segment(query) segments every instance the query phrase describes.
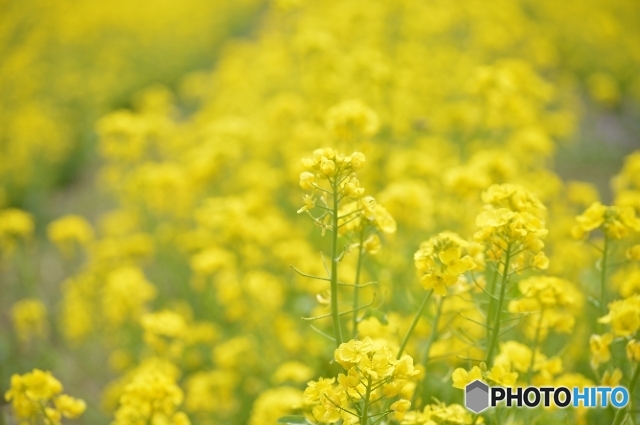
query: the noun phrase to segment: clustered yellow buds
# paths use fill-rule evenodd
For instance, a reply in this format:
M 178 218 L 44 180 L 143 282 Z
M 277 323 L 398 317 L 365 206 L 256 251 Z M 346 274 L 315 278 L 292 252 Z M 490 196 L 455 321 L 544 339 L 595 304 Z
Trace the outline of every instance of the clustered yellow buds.
M 475 268 L 476 264 L 471 256 L 465 253 L 468 251 L 469 243 L 460 238 L 457 234 L 449 232 L 443 232 L 436 236 L 421 244 L 420 248 L 414 255 L 414 259 L 415 265 L 420 275 L 421 283 L 425 289 L 433 289 L 437 295 L 446 295 L 447 291 L 446 288 L 456 283 L 462 274 Z
M 305 403 L 311 410 L 311 415 L 315 421 L 325 423 L 335 423 L 341 419 L 346 423 L 350 423 L 357 419 L 352 408 L 353 403 L 363 402 L 366 406 L 384 398 L 392 398 L 403 394 L 405 387 L 419 372 L 414 367 L 412 358 L 406 354 L 397 360 L 389 347 L 366 337 L 361 340 L 352 340 L 339 346 L 334 353 L 335 360 L 347 371 L 338 375 L 337 382 L 335 378 L 310 381 L 304 393 Z M 390 410 L 401 415 L 409 409 L 411 403 L 405 399 L 400 399 L 392 404 Z M 380 408 L 382 403 L 376 403 L 376 407 Z
M 79 417 L 86 409 L 85 401 L 62 394 L 63 386 L 50 372 L 36 369 L 23 375 L 14 374 L 11 378 L 11 387 L 5 394 L 5 399 L 10 402 L 18 418 L 24 420 L 35 421 L 39 418 L 43 419 L 46 425 L 60 425 L 62 417 L 72 419 Z
M 525 266 L 526 255 L 530 255 L 530 265 L 538 269 L 544 269 L 548 267 L 549 260 L 542 251 L 544 244 L 542 240 L 548 233 L 543 219 L 545 208 L 534 195 L 520 186 L 508 184 L 491 186 L 482 196 L 485 207 L 476 220 L 476 224 L 480 229 L 474 236 L 475 241 L 487 243 L 487 256 L 494 260 L 500 260 L 507 251 L 510 256 L 517 252 L 510 264 L 514 271 L 521 271 Z
M 640 218 L 636 217 L 633 207 L 605 206 L 599 202 L 595 202 L 580 215 L 575 218 L 577 223 L 572 230 L 572 236 L 576 239 L 586 238 L 593 230 L 600 229 L 604 232 L 605 236 L 612 239 L 622 239 L 628 236 L 632 232 L 640 232 Z
M 355 200 L 361 197 L 365 190 L 361 187 L 355 173 L 363 167 L 366 161 L 365 156 L 359 152 L 355 152 L 347 156 L 331 148 L 315 149 L 311 158 L 302 158 L 302 165 L 308 169 L 300 174 L 300 188 L 311 192 L 303 195 L 304 206 L 298 210 L 298 213 L 312 210 L 316 205 L 317 200 L 316 196 L 320 191 L 322 204 L 327 205 L 326 193 L 339 193 L 340 198 L 345 198 Z M 330 186 L 326 189 L 320 188 L 321 180 L 328 180 Z
M 359 152 L 355 152 L 348 156 L 340 153 L 331 148 L 315 149 L 311 158 L 302 158 L 302 165 L 316 176 L 322 179 L 326 179 L 338 175 L 344 176 L 361 169 L 364 165 L 366 161 L 365 156 Z M 305 180 L 310 180 L 309 172 L 303 172 L 301 176 L 301 183 L 303 180 L 303 174 Z

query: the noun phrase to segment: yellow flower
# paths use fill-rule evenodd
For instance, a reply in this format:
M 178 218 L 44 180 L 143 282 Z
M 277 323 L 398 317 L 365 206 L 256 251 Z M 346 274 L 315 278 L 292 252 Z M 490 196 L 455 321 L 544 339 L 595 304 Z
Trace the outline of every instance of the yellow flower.
M 315 197 L 311 195 L 307 194 L 303 195 L 303 200 L 304 206 L 298 210 L 297 209 L 297 213 L 301 213 L 312 209 L 315 208 Z
M 94 234 L 93 229 L 89 222 L 82 217 L 77 215 L 68 215 L 51 222 L 47 228 L 48 239 L 55 244 L 65 256 L 72 256 L 75 248 L 74 243 L 80 246 L 87 246 L 93 240 Z
M 374 349 L 373 341 L 369 337 L 365 337 L 362 341 L 356 340 L 352 340 L 346 343 L 343 343 L 335 350 L 334 355 L 336 361 L 346 369 L 347 369 L 361 362 L 366 355 Z
M 54 399 L 54 403 L 57 409 L 63 416 L 67 418 L 74 419 L 80 416 L 86 409 L 86 403 L 82 400 L 71 397 L 65 394 L 62 394 Z
M 608 370 L 605 371 L 602 378 L 601 382 L 601 386 L 614 387 L 618 386 L 623 375 L 619 368 L 615 368 L 612 373 Z
M 25 299 L 15 303 L 11 309 L 12 317 L 15 330 L 20 340 L 27 341 L 35 337 L 45 337 L 48 327 L 46 306 L 41 301 L 34 299 Z
M 514 387 L 518 376 L 518 372 L 510 372 L 510 368 L 506 365 L 496 365 L 486 374 L 486 378 L 491 381 L 500 386 L 507 387 Z
M 378 253 L 381 247 L 381 242 L 379 236 L 376 234 L 372 234 L 365 241 L 364 240 L 362 245 L 364 250 L 369 253 L 374 254 Z
M 598 202 L 594 202 L 591 206 L 586 209 L 583 214 L 576 217 L 577 224 L 572 231 L 574 238 L 581 238 L 598 228 L 602 228 L 606 236 L 613 239 L 621 239 L 627 237 L 631 231 L 636 232 L 640 232 L 640 218 L 636 218 L 634 209 L 630 207 L 609 206 L 605 206 Z
M 477 366 L 473 366 L 470 371 L 460 368 L 455 369 L 452 375 L 453 383 L 453 387 L 461 389 L 465 389 L 466 385 L 476 380 L 483 380 L 483 375 L 481 369 Z
M 634 340 L 636 339 L 631 339 L 628 343 L 626 347 L 627 359 L 628 357 L 629 361 L 636 362 L 640 362 L 640 341 Z
M 597 368 L 601 363 L 605 363 L 609 361 L 611 357 L 610 349 L 610 345 L 613 340 L 613 335 L 608 333 L 601 335 L 591 335 L 590 340 L 591 359 L 591 363 L 594 368 Z
M 614 335 L 625 337 L 634 335 L 640 328 L 640 294 L 636 294 L 628 298 L 612 302 L 609 306 L 609 314 L 597 320 L 600 323 L 609 324 L 612 328 Z
M 27 239 L 31 237 L 34 231 L 35 226 L 33 216 L 27 212 L 14 208 L 9 208 L 11 209 L 0 210 L 0 248 L 8 252 L 12 252 L 17 242 L 18 241 Z
M 47 371 L 36 369 L 23 375 L 14 374 L 11 378 L 11 387 L 5 394 L 5 400 L 10 401 L 18 418 L 33 421 L 42 415 L 43 408 L 48 416 L 55 423 L 59 423 L 60 417 L 75 418 L 81 415 L 86 407 L 84 401 L 62 394 L 62 384 Z
M 411 407 L 411 402 L 405 399 L 400 399 L 390 405 L 389 409 L 397 413 L 403 414 L 407 412 Z
M 309 190 L 313 189 L 316 184 L 316 177 L 313 173 L 306 171 L 301 173 L 300 178 L 300 187 L 305 190 Z
M 374 223 L 377 228 L 384 233 L 390 234 L 396 232 L 396 221 L 386 209 L 380 204 L 376 204 L 374 214 L 375 214 Z
M 435 294 L 440 295 L 446 295 L 448 287 L 456 283 L 461 275 L 466 272 L 475 268 L 476 264 L 470 255 L 462 255 L 467 251 L 469 244 L 454 233 L 448 232 L 443 232 L 420 245 L 420 249 L 414 254 L 414 262 L 417 270 L 420 276 L 421 282 L 425 289 L 433 289 Z

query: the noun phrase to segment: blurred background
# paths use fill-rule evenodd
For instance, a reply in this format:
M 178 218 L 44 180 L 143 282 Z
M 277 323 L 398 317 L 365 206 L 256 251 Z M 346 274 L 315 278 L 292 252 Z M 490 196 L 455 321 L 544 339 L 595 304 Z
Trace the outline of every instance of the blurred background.
M 54 371 L 70 394 L 86 399 L 89 411 L 76 423 L 105 424 L 113 420 L 120 396 L 134 375 L 156 360 L 185 393 L 183 407 L 193 423 L 269 423 L 297 399 L 304 383 L 322 371 L 333 350 L 299 318 L 320 311 L 314 296 L 325 288 L 291 273 L 290 263 L 313 273 L 323 273 L 319 252 L 327 246 L 311 222 L 294 213 L 300 205 L 300 158 L 325 145 L 364 152 L 369 161 L 361 179 L 369 194 L 378 195 L 398 221 L 398 234 L 387 242 L 392 248 L 368 266 L 366 276 L 379 278 L 388 303 L 369 313 L 370 319 L 393 313 L 398 327 L 410 320 L 415 289 L 412 252 L 434 232 L 450 229 L 466 237 L 472 235 L 480 193 L 493 183 L 516 182 L 537 191 L 544 203 L 574 202 L 557 216 L 569 219 L 594 200 L 640 207 L 634 190 L 640 190 L 640 168 L 625 159 L 640 147 L 640 3 L 632 0 L 517 0 L 416 1 L 194 0 L 182 1 L 0 0 L 0 392 L 8 390 L 9 376 L 38 367 Z M 7 423 L 14 423 L 8 406 L 2 407 Z M 589 361 L 576 357 L 577 371 Z M 417 330 L 424 340 L 430 329 Z M 441 397 L 455 397 L 445 388 Z M 347 274 L 355 266 L 346 260 Z

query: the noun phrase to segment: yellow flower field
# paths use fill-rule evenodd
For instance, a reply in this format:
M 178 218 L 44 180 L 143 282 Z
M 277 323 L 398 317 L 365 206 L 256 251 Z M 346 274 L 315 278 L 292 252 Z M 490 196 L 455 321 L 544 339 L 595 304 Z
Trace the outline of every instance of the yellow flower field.
M 167 1 L 7 0 L 0 2 L 0 394 L 0 425 L 73 424 L 103 425 L 342 424 L 377 425 L 640 424 L 640 3 L 633 0 L 484 0 L 378 0 Z M 629 402 L 591 408 L 581 405 L 520 408 L 503 404 L 475 413 L 464 400 L 467 386 L 476 380 L 514 392 L 526 388 L 624 388 Z

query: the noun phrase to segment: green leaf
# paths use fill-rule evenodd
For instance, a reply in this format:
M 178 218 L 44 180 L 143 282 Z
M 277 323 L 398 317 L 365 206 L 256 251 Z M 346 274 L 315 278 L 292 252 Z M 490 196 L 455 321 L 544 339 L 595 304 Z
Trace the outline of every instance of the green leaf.
M 308 421 L 306 417 L 302 416 L 299 416 L 292 415 L 288 416 L 285 416 L 278 419 L 277 422 L 278 424 L 293 425 L 313 425 L 312 423 Z

